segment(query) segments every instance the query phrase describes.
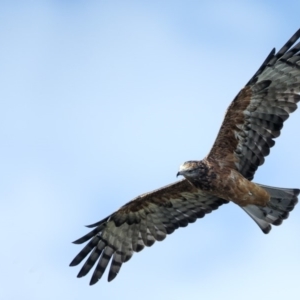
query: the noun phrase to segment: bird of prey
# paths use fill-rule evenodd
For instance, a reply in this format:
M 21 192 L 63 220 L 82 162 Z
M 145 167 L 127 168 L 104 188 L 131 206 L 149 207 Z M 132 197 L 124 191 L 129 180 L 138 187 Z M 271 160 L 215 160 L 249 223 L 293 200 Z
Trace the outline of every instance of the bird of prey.
M 284 122 L 297 107 L 297 103 L 300 99 L 300 42 L 294 44 L 300 36 L 300 28 L 276 54 L 274 48 L 255 74 L 233 100 L 228 109 L 214 144 L 208 155 L 202 161 L 188 161 L 182 164 L 177 175 L 182 175 L 184 179 L 148 193 L 141 195 L 127 203 L 118 210 L 97 223 L 87 226 L 94 229 L 87 234 L 73 243 L 80 244 L 89 241 L 71 263 L 70 266 L 78 265 L 88 256 L 77 277 L 85 276 L 96 264 L 90 283 L 94 284 L 101 278 L 109 263 L 108 281 L 113 280 L 120 270 L 122 264 L 130 259 L 134 252 L 139 252 L 146 246 L 152 246 L 156 241 L 160 241 L 180 227 L 184 227 L 216 209 L 220 206 L 231 201 L 238 205 L 254 220 L 264 233 L 269 233 L 272 225 L 280 225 L 296 205 L 300 189 L 271 187 L 252 182 L 256 170 L 261 165 L 275 143 L 274 139 L 279 136 Z

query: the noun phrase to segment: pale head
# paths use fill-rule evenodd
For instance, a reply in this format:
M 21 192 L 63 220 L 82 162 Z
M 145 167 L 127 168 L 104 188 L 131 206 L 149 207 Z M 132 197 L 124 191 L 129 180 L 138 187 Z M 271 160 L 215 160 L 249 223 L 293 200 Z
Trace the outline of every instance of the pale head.
M 189 178 L 198 177 L 199 175 L 200 170 L 201 166 L 200 161 L 186 161 L 188 162 L 184 162 L 179 168 L 179 173 L 178 171 L 177 176 L 181 175 L 185 177 L 185 178 Z

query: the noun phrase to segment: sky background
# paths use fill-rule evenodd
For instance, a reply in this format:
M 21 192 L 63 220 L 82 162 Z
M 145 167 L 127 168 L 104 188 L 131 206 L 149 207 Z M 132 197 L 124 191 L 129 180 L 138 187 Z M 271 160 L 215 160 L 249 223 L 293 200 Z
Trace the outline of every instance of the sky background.
M 257 226 L 239 207 L 229 204 L 184 229 L 180 229 L 161 242 L 136 254 L 123 267 L 115 280 L 107 284 L 107 272 L 95 286 L 89 287 L 90 274 L 82 279 L 76 279 L 79 267 L 68 268 L 69 263 L 82 247 L 70 243 L 89 231 L 84 226 L 102 219 L 136 196 L 175 181 L 179 165 L 186 160 L 201 159 L 207 154 L 216 136 L 226 109 L 234 97 L 255 72 L 273 47 L 280 48 L 300 26 L 299 17 L 300 1 L 103 1 L 0 1 L 0 136 L 1 140 L 0 157 L 0 230 L 1 236 L 0 259 L 0 299 L 46 300 L 51 299 L 198 299 L 294 299 L 300 292 L 299 280 L 300 274 L 300 207 L 296 208 L 282 226 L 274 228 L 269 235 L 264 235 Z M 300 112 L 296 111 L 288 121 L 265 163 L 256 174 L 255 181 L 268 185 L 286 187 L 300 187 L 299 172 L 300 163 L 299 150 Z

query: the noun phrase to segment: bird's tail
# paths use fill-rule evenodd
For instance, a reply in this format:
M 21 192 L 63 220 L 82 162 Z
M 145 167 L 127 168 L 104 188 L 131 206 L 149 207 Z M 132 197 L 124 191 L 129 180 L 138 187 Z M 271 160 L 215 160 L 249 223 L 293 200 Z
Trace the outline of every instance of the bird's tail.
M 299 189 L 294 189 L 282 188 L 266 186 L 258 184 L 268 192 L 270 196 L 270 200 L 265 207 L 253 205 L 248 205 L 242 208 L 258 225 L 262 230 L 265 234 L 269 233 L 272 227 L 271 225 L 281 225 L 282 221 L 288 218 L 289 212 L 293 210 L 298 201 Z

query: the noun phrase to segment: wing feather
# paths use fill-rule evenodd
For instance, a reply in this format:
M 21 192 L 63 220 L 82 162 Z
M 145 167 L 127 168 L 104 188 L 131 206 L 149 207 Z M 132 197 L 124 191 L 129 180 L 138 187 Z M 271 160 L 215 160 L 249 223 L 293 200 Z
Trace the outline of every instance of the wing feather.
M 240 172 L 247 179 L 252 180 L 258 167 L 264 163 L 265 158 L 270 152 L 270 148 L 274 146 L 274 139 L 279 136 L 284 123 L 288 118 L 290 113 L 294 112 L 297 108 L 297 103 L 300 99 L 300 41 L 293 48 L 292 46 L 300 38 L 300 30 L 298 30 L 282 48 L 276 54 L 274 49 L 255 74 L 232 102 L 227 111 L 223 122 L 215 142 L 207 158 L 215 160 L 234 168 Z
M 166 238 L 167 234 L 174 232 L 177 228 L 186 226 L 190 223 L 195 222 L 197 218 L 201 218 L 228 201 L 207 194 L 191 185 L 187 180 L 183 180 L 147 194 L 142 195 L 131 201 L 126 204 L 117 211 L 108 217 L 88 227 L 96 227 L 92 231 L 74 242 L 77 244 L 90 240 L 87 244 L 72 261 L 70 266 L 74 266 L 80 263 L 89 255 L 79 272 L 78 277 L 84 276 L 96 265 L 91 279 L 90 284 L 96 283 L 102 276 L 111 260 L 111 264 L 109 269 L 108 280 L 111 281 L 116 277 L 123 263 L 129 260 L 132 256 L 134 252 L 139 252 L 146 246 L 151 246 L 157 241 L 161 241 Z

